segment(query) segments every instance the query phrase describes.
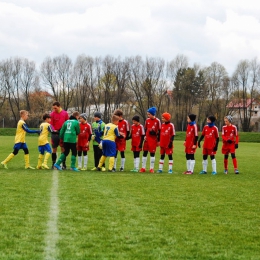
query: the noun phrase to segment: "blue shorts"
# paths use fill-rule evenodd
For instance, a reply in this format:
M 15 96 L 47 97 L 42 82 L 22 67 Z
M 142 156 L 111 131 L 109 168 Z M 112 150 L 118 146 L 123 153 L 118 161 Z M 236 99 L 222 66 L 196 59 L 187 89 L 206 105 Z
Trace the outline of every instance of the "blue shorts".
M 116 155 L 116 143 L 112 141 L 108 140 L 103 140 L 102 143 L 102 152 L 104 156 L 111 157 L 115 157 Z
M 49 143 L 46 144 L 41 146 L 38 146 L 38 151 L 41 152 L 39 153 L 43 155 L 45 151 L 48 153 L 52 153 L 52 151 Z
M 16 143 L 13 148 L 14 149 L 18 150 L 22 149 L 25 150 L 23 149 L 28 149 L 27 145 L 25 144 L 27 143 Z

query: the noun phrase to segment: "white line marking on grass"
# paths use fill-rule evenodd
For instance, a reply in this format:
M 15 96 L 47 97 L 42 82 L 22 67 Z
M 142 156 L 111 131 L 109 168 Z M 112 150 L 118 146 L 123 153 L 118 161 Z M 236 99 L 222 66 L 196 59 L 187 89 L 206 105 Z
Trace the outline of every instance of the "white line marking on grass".
M 45 240 L 45 246 L 44 255 L 45 255 L 44 259 L 47 260 L 52 260 L 57 259 L 58 252 L 57 251 L 56 245 L 58 241 L 59 237 L 58 224 L 59 206 L 58 193 L 58 183 L 59 179 L 58 176 L 58 172 L 59 171 L 55 170 L 53 171 L 52 186 L 50 196 L 50 204 L 49 219 L 47 225 L 47 232 Z

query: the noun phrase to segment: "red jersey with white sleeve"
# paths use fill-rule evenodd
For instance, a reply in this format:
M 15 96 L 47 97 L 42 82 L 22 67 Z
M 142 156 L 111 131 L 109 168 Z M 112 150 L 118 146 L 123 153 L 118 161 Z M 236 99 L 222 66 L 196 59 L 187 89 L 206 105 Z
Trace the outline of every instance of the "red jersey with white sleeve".
M 144 129 L 145 127 L 146 133 L 146 140 L 157 140 L 157 136 L 159 132 L 161 129 L 161 123 L 159 119 L 155 117 L 154 119 L 148 118 L 147 120 L 146 118 Z
M 119 121 L 118 126 L 118 130 L 119 132 L 124 134 L 125 137 L 123 138 L 116 137 L 116 141 L 115 139 L 116 145 L 116 149 L 119 151 L 125 151 L 126 147 L 126 139 L 128 132 L 129 134 L 130 129 L 128 121 L 124 119 L 120 120 Z
M 222 127 L 222 136 L 223 144 L 225 144 L 229 145 L 228 140 L 231 140 L 233 144 L 238 144 L 239 140 L 237 128 L 235 125 L 232 125 L 228 126 L 226 125 Z
M 77 145 L 80 147 L 86 147 L 86 146 L 89 141 L 92 134 L 92 129 L 90 124 L 88 123 L 82 124 L 84 123 L 80 123 L 80 134 L 78 136 L 78 140 Z
M 128 134 L 130 130 L 130 127 L 128 121 L 124 119 L 120 120 L 119 119 L 118 128 L 119 132 L 124 134 L 126 139 L 127 136 L 127 132 Z
M 196 148 L 194 149 L 191 147 L 194 145 L 196 145 L 196 140 L 198 136 L 197 124 L 191 124 L 189 123 L 187 127 L 186 133 L 185 148 L 185 152 L 188 154 L 194 154 L 196 150 Z
M 139 147 L 139 146 L 141 142 L 142 136 L 146 135 L 145 134 L 145 131 L 143 125 L 141 124 L 135 125 L 137 124 L 133 124 L 131 127 L 131 143 L 132 147 Z
M 209 127 L 207 124 L 203 129 L 202 134 L 204 137 L 204 139 L 203 148 L 208 149 L 214 149 L 214 148 L 216 145 L 217 138 L 219 138 L 218 128 L 215 126 Z
M 173 124 L 174 123 L 168 122 L 161 124 L 160 139 L 160 147 L 167 148 L 172 141 L 172 137 L 175 136 L 175 128 Z

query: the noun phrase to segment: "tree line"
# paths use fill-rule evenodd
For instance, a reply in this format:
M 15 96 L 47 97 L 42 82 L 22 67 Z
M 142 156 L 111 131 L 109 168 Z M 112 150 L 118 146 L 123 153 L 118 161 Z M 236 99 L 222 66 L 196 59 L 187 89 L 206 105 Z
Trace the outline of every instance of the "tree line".
M 161 58 L 133 56 L 124 58 L 108 56 L 104 57 L 93 57 L 85 55 L 79 55 L 74 62 L 66 54 L 54 57 L 46 57 L 37 69 L 36 63 L 25 58 L 17 57 L 0 61 L 0 119 L 5 127 L 14 127 L 19 119 L 19 111 L 24 108 L 30 112 L 29 127 L 38 127 L 42 114 L 50 111 L 52 102 L 57 99 L 65 110 L 70 109 L 88 113 L 90 121 L 93 115 L 93 110 L 102 111 L 104 121 L 108 122 L 113 111 L 119 108 L 123 110 L 126 118 L 130 121 L 133 115 L 138 114 L 144 122 L 146 118 L 146 112 L 149 107 L 156 106 L 158 111 L 157 116 L 167 111 L 171 114 L 176 130 L 180 131 L 185 129 L 187 113 L 196 113 L 199 127 L 203 125 L 208 115 L 214 115 L 218 120 L 218 127 L 222 126 L 223 117 L 228 113 L 232 113 L 232 108 L 226 106 L 232 102 L 244 102 L 248 99 L 259 99 L 260 65 L 256 58 L 252 60 L 241 60 L 237 65 L 232 75 L 228 75 L 224 66 L 216 62 L 207 67 L 202 67 L 197 64 L 190 66 L 187 57 L 183 55 L 178 55 L 172 60 L 168 62 Z M 251 114 L 242 105 L 240 118 L 243 131 L 251 131 Z

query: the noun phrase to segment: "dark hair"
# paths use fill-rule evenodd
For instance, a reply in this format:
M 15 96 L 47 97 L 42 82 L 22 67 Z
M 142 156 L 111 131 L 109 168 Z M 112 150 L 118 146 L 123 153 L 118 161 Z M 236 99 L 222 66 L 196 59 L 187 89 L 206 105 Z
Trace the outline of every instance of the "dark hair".
M 45 119 L 50 118 L 52 117 L 48 114 L 46 112 L 43 116 L 43 120 L 47 120 Z
M 81 114 L 77 111 L 74 111 L 72 115 L 72 116 L 76 117 L 80 115 Z
M 112 115 L 111 121 L 114 122 L 119 121 L 119 117 L 116 115 Z
M 57 101 L 56 101 L 51 105 L 54 106 L 60 107 L 60 103 Z
M 123 116 L 123 111 L 119 109 L 117 109 L 114 111 L 114 115 L 119 116 L 119 117 Z

